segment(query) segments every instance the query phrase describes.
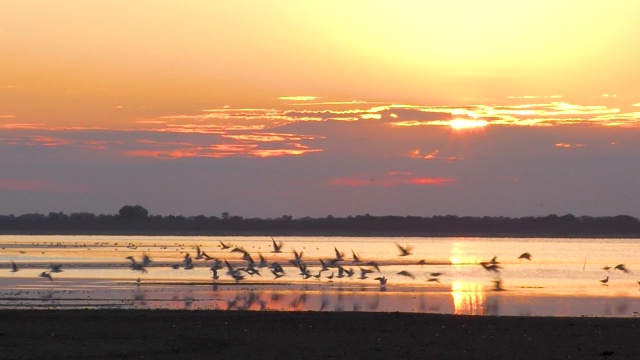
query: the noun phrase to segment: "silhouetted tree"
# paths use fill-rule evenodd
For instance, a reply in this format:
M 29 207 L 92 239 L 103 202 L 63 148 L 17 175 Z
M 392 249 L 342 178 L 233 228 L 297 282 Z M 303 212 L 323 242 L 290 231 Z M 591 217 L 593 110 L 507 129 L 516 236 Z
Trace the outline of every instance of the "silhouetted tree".
M 119 211 L 119 215 L 121 219 L 130 220 L 140 220 L 147 219 L 148 215 L 148 210 L 143 207 L 139 205 L 132 206 L 130 205 L 124 205 Z

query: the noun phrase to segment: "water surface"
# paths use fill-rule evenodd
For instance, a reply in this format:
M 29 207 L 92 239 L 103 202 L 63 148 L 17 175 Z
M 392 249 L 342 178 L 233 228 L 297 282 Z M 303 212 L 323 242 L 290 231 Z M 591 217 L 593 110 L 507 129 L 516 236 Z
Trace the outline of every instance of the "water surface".
M 274 241 L 284 243 L 281 252 L 275 254 L 271 237 L 179 237 L 157 236 L 0 236 L 0 308 L 131 308 L 320 311 L 389 311 L 489 315 L 578 316 L 637 316 L 640 311 L 640 287 L 634 271 L 640 271 L 640 243 L 638 239 L 508 238 L 346 237 L 277 237 Z M 232 249 L 241 248 L 253 259 L 257 273 L 251 275 L 241 272 L 245 279 L 237 280 L 229 275 L 227 266 L 218 270 L 219 279 L 213 279 L 211 270 L 214 260 L 196 259 L 197 246 L 210 257 L 228 262 L 235 269 L 248 267 L 246 255 Z M 279 263 L 286 274 L 276 279 L 268 267 L 258 267 L 261 255 L 268 264 Z M 140 264 L 144 254 L 153 261 L 140 270 L 133 270 L 129 256 Z M 294 252 L 302 253 L 301 262 L 307 267 L 308 275 L 303 276 L 299 267 L 293 264 Z M 339 278 L 339 266 L 354 270 L 354 275 Z M 336 249 L 343 258 L 321 273 L 322 263 L 329 264 L 337 257 Z M 487 271 L 480 263 L 491 265 L 494 257 L 500 271 Z M 192 259 L 193 269 L 185 269 L 186 254 Z M 51 272 L 51 264 L 61 264 L 61 272 Z M 525 251 L 532 255 L 531 260 L 517 259 Z M 18 266 L 19 271 L 11 272 L 11 261 Z M 627 272 L 613 268 L 623 263 Z M 49 274 L 52 280 L 38 276 L 43 272 Z M 404 255 L 398 246 L 412 250 Z M 388 279 L 384 287 L 376 278 Z M 606 285 L 600 281 L 608 277 Z M 231 246 L 224 250 L 222 244 Z

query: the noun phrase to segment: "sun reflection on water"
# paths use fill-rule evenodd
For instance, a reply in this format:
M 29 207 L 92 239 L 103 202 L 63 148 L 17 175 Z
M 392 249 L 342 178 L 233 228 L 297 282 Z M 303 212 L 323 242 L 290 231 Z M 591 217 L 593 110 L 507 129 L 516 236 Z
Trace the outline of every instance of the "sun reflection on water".
M 484 315 L 485 305 L 486 298 L 481 284 L 472 282 L 453 281 L 451 287 L 451 293 L 454 305 L 454 313 L 458 315 Z

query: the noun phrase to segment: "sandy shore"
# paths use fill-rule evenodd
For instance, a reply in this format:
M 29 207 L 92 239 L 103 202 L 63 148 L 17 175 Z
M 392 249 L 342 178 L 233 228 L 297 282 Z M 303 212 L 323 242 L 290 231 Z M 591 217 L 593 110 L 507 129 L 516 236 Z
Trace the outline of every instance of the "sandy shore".
M 191 311 L 132 310 L 14 311 L 0 311 L 0 347 L 3 359 L 47 359 L 130 358 L 164 359 L 179 358 L 204 359 L 332 359 L 565 359 L 640 358 L 640 320 L 635 318 L 492 317 L 423 314 L 343 312 L 339 313 L 297 312 Z

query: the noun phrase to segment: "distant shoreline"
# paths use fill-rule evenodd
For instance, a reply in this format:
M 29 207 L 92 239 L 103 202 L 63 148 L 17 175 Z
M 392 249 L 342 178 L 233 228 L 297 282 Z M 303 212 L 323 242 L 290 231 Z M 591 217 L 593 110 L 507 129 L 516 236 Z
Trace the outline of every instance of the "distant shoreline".
M 96 235 L 187 236 L 316 236 L 371 237 L 514 237 L 531 238 L 535 237 L 558 238 L 640 238 L 640 222 L 637 218 L 625 215 L 606 217 L 574 216 L 570 214 L 559 216 L 554 214 L 542 217 L 460 217 L 452 215 L 426 217 L 410 216 L 380 216 L 362 215 L 340 218 L 329 216 L 322 218 L 303 217 L 298 219 L 288 216 L 274 219 L 244 218 L 240 216 L 230 216 L 226 213 L 221 217 L 199 215 L 194 217 L 149 215 L 145 208 L 138 206 L 126 206 L 116 215 L 96 215 L 89 213 L 66 214 L 62 213 L 11 215 L 0 215 L 0 234 L 7 235 Z
M 166 231 L 144 231 L 140 232 L 120 231 L 64 231 L 60 232 L 46 231 L 4 231 L 0 230 L 0 236 L 7 236 L 11 235 L 22 236 L 152 236 L 159 236 L 191 237 L 198 236 L 223 237 L 251 237 L 255 236 L 274 237 L 356 237 L 364 238 L 372 237 L 422 237 L 445 238 L 574 238 L 595 239 L 600 238 L 613 239 L 617 238 L 624 239 L 632 239 L 636 238 L 640 239 L 640 234 L 587 234 L 579 233 L 573 234 L 533 233 L 512 233 L 508 234 L 502 233 L 473 233 L 469 234 L 453 233 L 403 232 L 382 232 L 378 233 L 366 232 L 361 233 L 357 232 L 297 232 L 285 233 L 245 232 L 241 231 L 233 232 L 214 232 L 182 231 L 178 232 Z

